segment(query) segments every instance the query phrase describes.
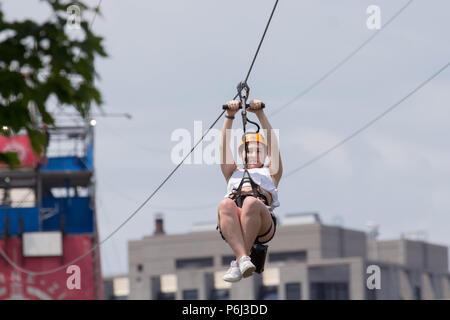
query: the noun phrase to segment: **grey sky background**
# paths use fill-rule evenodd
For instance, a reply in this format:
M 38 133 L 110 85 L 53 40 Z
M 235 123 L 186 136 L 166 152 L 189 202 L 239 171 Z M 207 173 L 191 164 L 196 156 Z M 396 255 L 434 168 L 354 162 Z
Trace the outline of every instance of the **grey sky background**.
M 193 133 L 194 121 L 202 121 L 204 130 L 218 117 L 222 104 L 235 96 L 236 84 L 244 79 L 274 2 L 270 0 L 226 1 L 102 1 L 101 8 L 102 16 L 97 16 L 93 26 L 94 32 L 105 37 L 105 46 L 110 58 L 97 61 L 97 70 L 101 77 L 98 83 L 105 101 L 105 112 L 129 112 L 134 119 L 97 118 L 95 154 L 97 185 L 97 203 L 100 238 L 104 238 L 135 210 L 175 167 L 170 158 L 170 149 L 177 143 L 170 140 L 171 132 L 183 127 Z M 275 211 L 282 220 L 286 213 L 317 211 L 325 224 L 340 224 L 347 228 L 367 231 L 367 221 L 373 221 L 380 226 L 380 239 L 399 238 L 402 232 L 425 230 L 431 243 L 450 245 L 448 230 L 450 223 L 450 104 L 450 70 L 446 70 L 385 118 L 357 137 L 313 165 L 281 181 L 279 187 L 280 207 Z M 450 60 L 449 21 L 450 2 L 445 0 L 415 0 L 402 14 L 344 66 L 311 92 L 268 120 L 279 130 L 280 146 L 285 173 L 289 172 L 339 141 L 399 100 Z M 375 32 L 366 28 L 367 6 L 374 4 L 381 8 L 382 25 L 408 1 L 398 0 L 289 1 L 280 0 L 278 7 L 249 81 L 251 97 L 264 100 L 268 114 L 290 100 L 315 81 Z M 189 232 L 195 222 L 216 221 L 217 207 L 181 211 L 166 209 L 172 207 L 197 207 L 220 202 L 227 189 L 218 165 L 192 165 L 182 166 L 151 201 L 122 229 L 101 247 L 104 276 L 128 273 L 127 242 L 153 233 L 155 212 L 163 212 L 166 232 L 170 234 Z M 47 18 L 49 11 L 43 1 L 2 1 L 6 19 Z M 233 128 L 240 128 L 241 121 L 238 115 Z M 214 128 L 221 129 L 223 118 Z M 98 1 L 86 1 L 93 6 Z

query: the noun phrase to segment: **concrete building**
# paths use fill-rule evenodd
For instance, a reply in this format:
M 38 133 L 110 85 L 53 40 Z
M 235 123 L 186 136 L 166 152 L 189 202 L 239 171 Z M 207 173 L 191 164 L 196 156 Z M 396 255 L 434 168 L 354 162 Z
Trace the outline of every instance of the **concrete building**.
M 162 218 L 158 216 L 155 234 L 136 241 L 129 241 L 129 282 L 130 286 L 129 299 L 450 299 L 450 278 L 448 268 L 448 250 L 445 246 L 404 239 L 379 241 L 361 231 L 346 229 L 341 227 L 322 224 L 317 214 L 298 214 L 285 217 L 283 224 L 277 226 L 276 236 L 270 243 L 264 272 L 242 280 L 234 284 L 224 282 L 221 278 L 234 257 L 230 248 L 221 238 L 214 225 L 200 225 L 189 234 L 164 235 Z M 369 289 L 372 284 L 380 288 Z

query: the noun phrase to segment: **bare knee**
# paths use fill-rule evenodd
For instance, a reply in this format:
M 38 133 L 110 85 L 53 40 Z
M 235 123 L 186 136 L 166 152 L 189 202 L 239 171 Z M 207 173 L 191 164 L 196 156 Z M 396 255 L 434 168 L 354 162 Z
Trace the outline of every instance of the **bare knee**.
M 244 207 L 248 209 L 259 209 L 261 204 L 261 202 L 256 198 L 251 196 L 245 198 L 242 206 L 244 209 Z
M 221 201 L 218 206 L 218 211 L 220 216 L 232 216 L 237 214 L 236 209 L 237 207 L 234 201 L 228 198 Z
M 246 197 L 242 206 L 242 215 L 248 216 L 259 215 L 260 213 L 261 204 L 259 200 L 254 197 Z

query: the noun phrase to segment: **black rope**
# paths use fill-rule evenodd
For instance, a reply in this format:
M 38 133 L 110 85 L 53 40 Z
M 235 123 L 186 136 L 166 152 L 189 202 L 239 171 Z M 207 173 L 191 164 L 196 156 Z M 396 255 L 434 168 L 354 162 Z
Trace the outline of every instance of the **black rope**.
M 265 37 L 267 31 L 270 24 L 275 11 L 278 3 L 278 0 L 276 0 L 269 19 L 267 23 L 263 34 L 257 49 L 246 77 L 244 82 L 247 83 L 247 81 L 249 77 L 256 59 L 258 55 L 260 49 Z
M 292 170 L 284 176 L 286 178 L 305 168 L 324 157 L 328 154 L 341 146 L 359 134 L 367 129 L 379 120 L 398 107 L 402 103 L 418 91 L 442 72 L 450 66 L 450 62 L 448 62 L 435 73 L 420 84 L 397 102 L 391 106 L 361 127 L 345 138 L 336 144 L 313 158 L 302 165 Z
M 316 87 L 330 76 L 345 64 L 354 56 L 383 31 L 393 21 L 414 1 L 411 0 L 403 6 L 385 23 L 382 28 L 374 32 L 374 34 L 372 35 L 349 54 L 342 60 L 324 74 L 317 80 L 310 85 L 296 96 L 286 103 L 277 109 L 276 109 L 269 115 L 272 117 L 308 93 Z
M 72 264 L 80 260 L 86 256 L 90 253 L 94 251 L 101 245 L 108 240 L 115 234 L 138 213 L 148 202 L 163 186 L 178 169 L 184 162 L 187 157 L 191 154 L 198 145 L 215 125 L 218 121 L 223 115 L 227 110 L 223 110 L 217 118 L 194 146 L 191 150 L 175 168 L 171 172 L 155 190 L 130 216 L 126 219 L 111 233 L 104 239 L 100 242 L 97 242 L 96 245 L 80 256 L 64 265 L 54 269 L 40 272 L 36 272 L 24 269 L 18 265 L 8 257 L 4 251 L 0 249 L 0 255 L 4 257 L 7 262 L 11 264 L 15 268 L 24 273 L 28 274 L 37 275 L 41 275 L 48 274 L 59 271 Z M 273 15 L 275 9 L 278 2 L 277 0 L 273 9 L 269 20 L 266 26 L 265 30 L 258 47 L 247 75 L 245 82 L 247 81 L 250 74 L 264 38 L 269 25 Z M 233 99 L 233 100 L 239 95 L 239 91 L 238 93 Z M 99 4 L 100 6 L 101 0 Z

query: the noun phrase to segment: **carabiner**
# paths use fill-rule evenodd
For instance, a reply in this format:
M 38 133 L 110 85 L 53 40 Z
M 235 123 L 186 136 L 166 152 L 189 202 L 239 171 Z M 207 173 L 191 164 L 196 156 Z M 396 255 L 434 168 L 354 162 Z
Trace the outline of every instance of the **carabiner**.
M 249 96 L 249 93 L 250 89 L 247 83 L 245 82 L 240 82 L 237 86 L 238 94 L 241 101 L 241 103 L 244 99 L 246 101 Z M 241 92 L 245 90 L 245 97 Z M 243 109 L 245 109 L 245 105 L 242 105 Z
M 242 110 L 241 115 L 242 113 L 242 117 L 244 133 L 246 132 L 247 118 L 247 113 L 246 109 L 247 105 L 247 100 L 249 96 L 249 93 L 250 89 L 247 83 L 245 82 L 239 82 L 237 86 L 238 95 L 240 100 Z M 245 96 L 243 93 L 244 89 L 245 91 Z

